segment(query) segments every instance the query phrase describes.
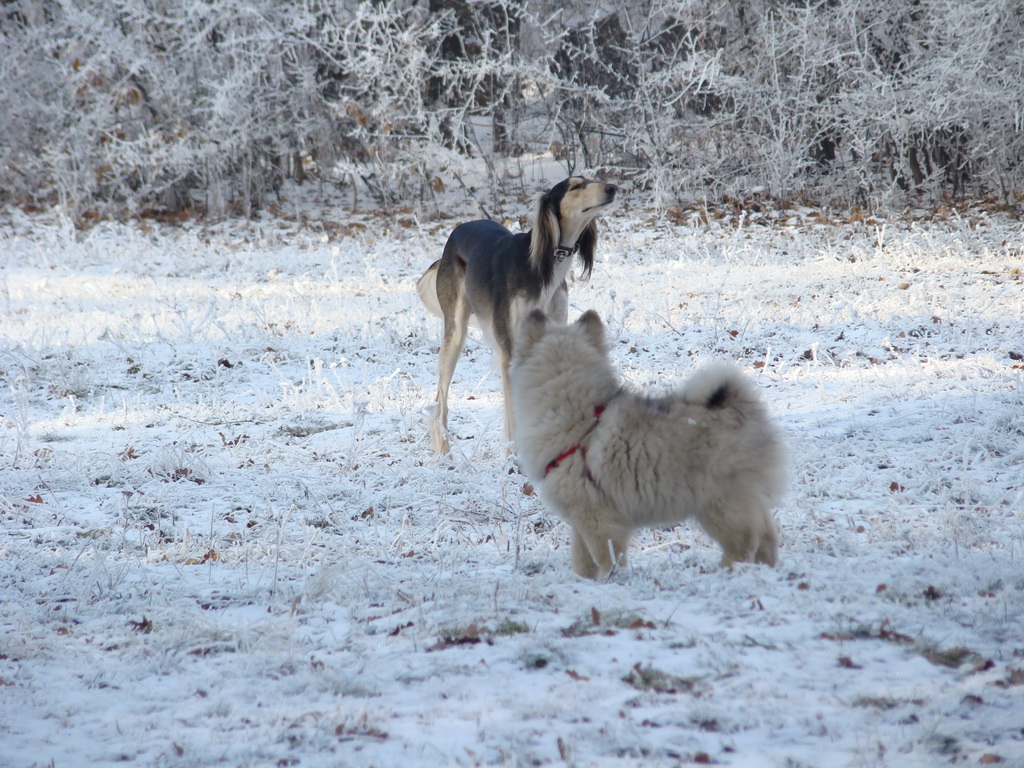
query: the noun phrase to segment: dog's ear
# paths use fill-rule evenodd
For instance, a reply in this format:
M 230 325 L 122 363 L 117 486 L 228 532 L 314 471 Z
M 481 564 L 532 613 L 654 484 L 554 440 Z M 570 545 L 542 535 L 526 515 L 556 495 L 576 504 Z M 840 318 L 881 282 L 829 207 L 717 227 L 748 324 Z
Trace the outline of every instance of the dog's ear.
M 521 322 L 519 333 L 515 342 L 515 354 L 522 354 L 529 350 L 532 346 L 544 336 L 547 323 L 547 319 L 543 311 L 535 309 Z
M 584 229 L 577 242 L 580 248 L 578 257 L 583 267 L 583 280 L 589 279 L 593 267 L 598 236 L 598 232 L 596 220 L 595 218 Z
M 533 228 L 531 234 L 529 260 L 532 267 L 541 277 L 545 285 L 551 280 L 554 268 L 551 256 L 555 248 L 559 245 L 560 235 L 560 229 L 558 217 L 557 202 L 551 190 L 538 197 L 535 208 Z
M 587 310 L 576 322 L 583 330 L 587 338 L 594 347 L 603 352 L 607 352 L 605 341 L 604 326 L 597 312 L 593 310 Z

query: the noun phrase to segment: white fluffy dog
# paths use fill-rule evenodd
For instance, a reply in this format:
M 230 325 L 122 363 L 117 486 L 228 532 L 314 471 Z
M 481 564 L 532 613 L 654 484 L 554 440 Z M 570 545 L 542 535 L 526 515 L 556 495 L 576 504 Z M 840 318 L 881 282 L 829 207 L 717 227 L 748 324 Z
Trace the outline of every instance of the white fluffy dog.
M 780 435 L 750 381 L 730 364 L 716 364 L 695 373 L 680 391 L 652 399 L 625 389 L 609 360 L 603 325 L 597 313 L 589 310 L 571 325 L 551 323 L 537 310 L 525 319 L 515 350 L 510 376 L 519 461 L 528 477 L 539 486 L 542 497 L 572 528 L 572 563 L 577 575 L 604 580 L 615 567 L 624 565 L 631 534 L 637 528 L 669 525 L 693 516 L 723 550 L 723 566 L 746 560 L 775 566 L 778 555 L 777 535 L 771 510 L 785 492 L 787 481 L 785 450 Z

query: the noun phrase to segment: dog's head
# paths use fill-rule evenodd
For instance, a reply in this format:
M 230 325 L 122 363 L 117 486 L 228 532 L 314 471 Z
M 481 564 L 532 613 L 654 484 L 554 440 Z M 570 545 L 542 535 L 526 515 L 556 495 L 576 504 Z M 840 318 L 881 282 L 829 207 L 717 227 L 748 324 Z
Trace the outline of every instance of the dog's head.
M 574 176 L 561 181 L 537 199 L 531 243 L 530 261 L 534 268 L 548 281 L 554 269 L 553 252 L 560 245 L 569 246 L 578 245 L 580 261 L 583 265 L 585 277 L 589 277 L 592 270 L 597 239 L 596 218 L 611 207 L 615 202 L 618 188 L 613 184 L 580 176 Z
M 550 347 L 553 357 L 564 356 L 568 349 L 582 342 L 594 350 L 602 358 L 607 357 L 608 353 L 603 323 L 595 310 L 586 310 L 575 323 L 567 325 L 550 322 L 542 310 L 534 310 L 524 320 L 516 340 L 514 355 L 520 362 L 528 357 L 542 340 L 546 340 L 545 346 Z

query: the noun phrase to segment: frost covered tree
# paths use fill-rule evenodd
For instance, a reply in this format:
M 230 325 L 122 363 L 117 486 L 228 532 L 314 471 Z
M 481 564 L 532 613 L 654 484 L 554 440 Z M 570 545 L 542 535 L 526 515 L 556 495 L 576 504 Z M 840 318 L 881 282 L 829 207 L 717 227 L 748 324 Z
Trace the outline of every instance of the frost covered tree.
M 628 182 L 661 204 L 733 194 L 875 206 L 907 199 L 986 195 L 1012 201 L 1024 191 L 1024 6 L 1017 0 L 613 0 L 597 3 L 578 0 L 298 0 L 285 4 L 264 0 L 138 2 L 134 0 L 10 0 L 0 8 L 0 194 L 6 203 L 61 204 L 75 217 L 190 209 L 247 215 L 273 201 L 285 180 L 309 180 L 361 190 L 381 206 L 414 205 L 437 212 L 448 197 L 493 201 L 520 173 L 522 158 L 550 151 L 568 171 L 602 173 Z

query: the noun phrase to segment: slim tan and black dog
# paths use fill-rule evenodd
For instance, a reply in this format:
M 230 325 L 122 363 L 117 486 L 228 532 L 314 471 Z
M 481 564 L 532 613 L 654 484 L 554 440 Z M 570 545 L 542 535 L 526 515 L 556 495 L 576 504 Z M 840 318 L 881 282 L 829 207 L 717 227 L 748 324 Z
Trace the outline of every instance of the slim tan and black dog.
M 513 419 L 509 402 L 508 367 L 512 352 L 514 330 L 532 309 L 541 309 L 564 322 L 568 309 L 566 277 L 576 255 L 587 277 L 593 268 L 597 236 L 596 218 L 616 200 L 617 186 L 576 175 L 560 182 L 537 199 L 532 230 L 515 235 L 495 221 L 479 220 L 459 225 L 450 233 L 441 258 L 433 263 L 417 283 L 417 292 L 428 309 L 445 320 L 439 355 L 439 375 L 435 416 L 430 429 L 434 451 L 442 454 L 450 452 L 448 425 L 448 396 L 455 368 L 463 348 L 471 315 L 476 318 L 489 344 L 499 353 L 505 404 L 506 439 L 512 441 Z

